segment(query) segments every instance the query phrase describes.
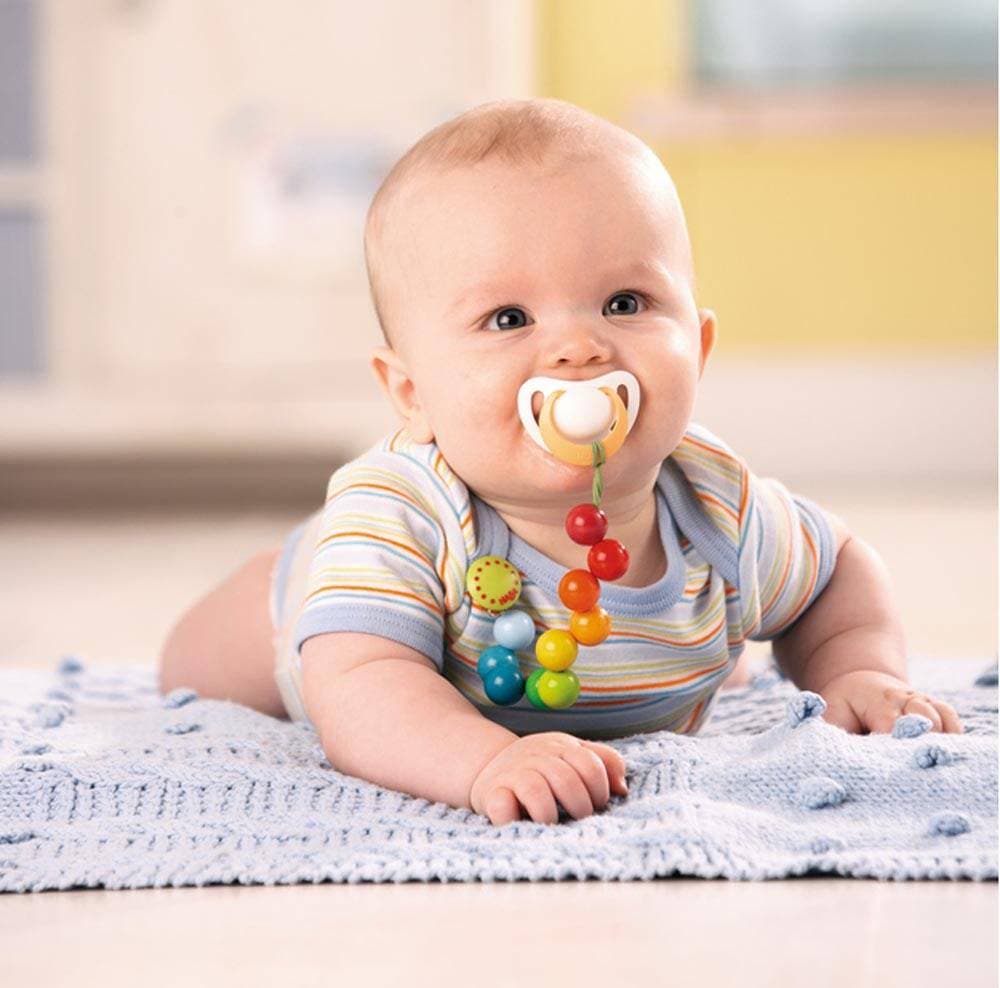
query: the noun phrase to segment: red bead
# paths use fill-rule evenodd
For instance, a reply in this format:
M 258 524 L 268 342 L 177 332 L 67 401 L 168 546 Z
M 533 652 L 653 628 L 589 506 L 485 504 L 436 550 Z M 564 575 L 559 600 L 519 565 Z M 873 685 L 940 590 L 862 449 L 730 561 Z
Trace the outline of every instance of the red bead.
M 605 538 L 608 526 L 608 519 L 603 511 L 591 503 L 583 503 L 573 507 L 567 515 L 565 523 L 566 530 L 570 538 L 579 545 L 593 545 Z
M 592 546 L 588 554 L 588 565 L 591 572 L 600 580 L 611 581 L 617 580 L 626 573 L 629 563 L 629 555 L 623 544 L 613 538 L 599 542 Z
M 588 570 L 574 569 L 567 572 L 562 578 L 558 586 L 558 592 L 561 602 L 571 611 L 588 611 L 596 605 L 600 595 L 600 586 L 596 577 Z

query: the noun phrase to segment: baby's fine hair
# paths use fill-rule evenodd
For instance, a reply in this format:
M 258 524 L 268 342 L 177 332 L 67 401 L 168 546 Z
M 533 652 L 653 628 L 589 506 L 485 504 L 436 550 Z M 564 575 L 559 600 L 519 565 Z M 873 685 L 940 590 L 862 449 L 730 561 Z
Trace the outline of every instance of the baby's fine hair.
M 503 99 L 481 104 L 435 127 L 418 140 L 395 164 L 377 190 L 368 209 L 364 238 L 365 261 L 373 306 L 386 344 L 392 345 L 385 305 L 386 218 L 390 205 L 412 176 L 427 169 L 442 171 L 475 164 L 490 159 L 499 159 L 510 164 L 542 164 L 555 153 L 562 159 L 585 158 L 606 147 L 610 135 L 645 148 L 638 138 L 612 123 L 573 104 L 553 98 Z

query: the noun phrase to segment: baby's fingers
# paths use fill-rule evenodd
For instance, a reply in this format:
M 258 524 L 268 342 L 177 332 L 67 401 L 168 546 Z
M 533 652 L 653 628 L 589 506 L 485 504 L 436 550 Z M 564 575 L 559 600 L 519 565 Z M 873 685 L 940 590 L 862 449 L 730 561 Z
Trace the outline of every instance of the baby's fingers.
M 594 813 L 594 803 L 577 767 L 561 755 L 546 758 L 538 763 L 538 769 L 545 777 L 553 794 L 569 815 L 576 819 L 581 819 Z
M 497 787 L 490 794 L 486 800 L 485 809 L 487 815 L 493 825 L 501 826 L 507 823 L 520 820 L 521 816 L 521 807 L 511 789 L 504 787 Z
M 839 727 L 850 733 L 861 733 L 861 722 L 853 709 L 845 698 L 837 696 L 827 699 L 827 707 L 822 718 L 835 726 Z
M 941 717 L 944 733 L 964 733 L 964 729 L 957 713 L 951 705 L 945 702 L 934 700 L 933 702 Z
M 628 791 L 626 779 L 626 764 L 622 755 L 609 745 L 582 740 L 581 744 L 596 754 L 604 763 L 608 777 L 615 792 L 624 796 Z
M 902 704 L 899 700 L 883 699 L 869 704 L 860 714 L 861 725 L 871 733 L 883 733 L 888 734 L 892 732 L 896 719 L 903 714 Z
M 920 694 L 910 697 L 907 701 L 905 707 L 906 712 L 919 714 L 925 716 L 931 721 L 933 730 L 948 733 L 963 733 L 963 729 L 957 713 L 951 705 L 945 702 L 936 700 L 924 694 Z
M 518 773 L 513 785 L 517 797 L 532 820 L 541 823 L 554 824 L 558 822 L 558 810 L 552 790 L 546 777 L 536 769 L 524 769 Z
M 610 799 L 610 792 L 608 774 L 604 764 L 593 750 L 580 745 L 563 751 L 560 756 L 564 760 L 577 772 L 587 789 L 594 809 L 604 809 Z
M 904 712 L 910 714 L 915 714 L 923 716 L 930 720 L 934 731 L 942 732 L 942 718 L 938 711 L 932 703 L 920 696 L 912 696 L 906 702 L 904 706 Z

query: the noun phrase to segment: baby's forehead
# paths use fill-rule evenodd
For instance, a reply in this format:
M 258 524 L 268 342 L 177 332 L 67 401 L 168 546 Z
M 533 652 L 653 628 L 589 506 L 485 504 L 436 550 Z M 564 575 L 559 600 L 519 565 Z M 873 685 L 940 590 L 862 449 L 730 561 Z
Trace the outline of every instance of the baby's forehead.
M 577 146 L 569 148 L 551 148 L 536 155 L 513 158 L 497 156 L 478 161 L 452 164 L 426 162 L 410 174 L 400 185 L 400 201 L 426 201 L 427 192 L 434 190 L 440 193 L 458 185 L 486 194 L 497 189 L 499 182 L 505 187 L 534 185 L 541 179 L 566 175 L 582 169 L 597 169 L 616 177 L 622 183 L 634 182 L 642 177 L 649 193 L 655 193 L 657 184 L 673 191 L 673 184 L 661 161 L 642 141 L 632 145 L 617 141 L 601 147 Z
M 447 169 L 422 168 L 399 189 L 383 247 L 396 258 L 385 266 L 385 290 L 393 295 L 393 306 L 415 316 L 414 306 L 439 314 L 466 291 L 496 280 L 500 291 L 523 288 L 515 272 L 527 268 L 529 282 L 542 267 L 532 264 L 539 253 L 571 255 L 577 247 L 586 254 L 586 266 L 594 275 L 602 267 L 627 260 L 653 261 L 689 281 L 691 260 L 685 220 L 673 182 L 660 161 L 646 145 L 639 148 L 618 145 L 600 149 L 599 153 L 553 153 L 537 160 L 517 161 L 498 159 Z M 550 246 L 541 249 L 541 238 Z
M 386 230 L 399 248 L 409 245 L 411 254 L 432 252 L 434 239 L 474 244 L 486 229 L 495 236 L 494 244 L 502 252 L 512 240 L 523 245 L 530 230 L 554 235 L 577 216 L 612 226 L 630 225 L 638 235 L 641 229 L 679 225 L 686 238 L 686 225 L 676 188 L 659 159 L 643 145 L 648 155 L 637 154 L 631 149 L 610 149 L 598 154 L 552 154 L 539 161 L 510 161 L 499 159 L 445 169 L 427 169 L 412 178 L 397 196 L 391 228 Z

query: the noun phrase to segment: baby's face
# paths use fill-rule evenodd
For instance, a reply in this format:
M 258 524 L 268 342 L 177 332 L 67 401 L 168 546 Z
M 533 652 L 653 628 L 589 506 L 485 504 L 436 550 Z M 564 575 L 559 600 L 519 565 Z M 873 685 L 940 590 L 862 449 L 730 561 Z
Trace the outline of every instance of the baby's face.
M 602 470 L 607 495 L 650 487 L 662 461 L 675 449 L 689 422 L 703 363 L 714 341 L 714 315 L 695 306 L 690 251 L 684 220 L 665 174 L 640 155 L 623 151 L 591 160 L 540 167 L 513 166 L 492 161 L 419 180 L 390 220 L 395 224 L 387 306 L 397 338 L 397 354 L 413 384 L 417 408 L 408 426 L 417 441 L 436 441 L 445 459 L 469 487 L 490 503 L 538 515 L 589 499 L 593 468 L 565 464 L 534 442 L 524 429 L 517 408 L 518 388 L 533 375 L 584 381 L 623 368 L 638 378 L 642 396 L 638 418 L 624 443 Z

